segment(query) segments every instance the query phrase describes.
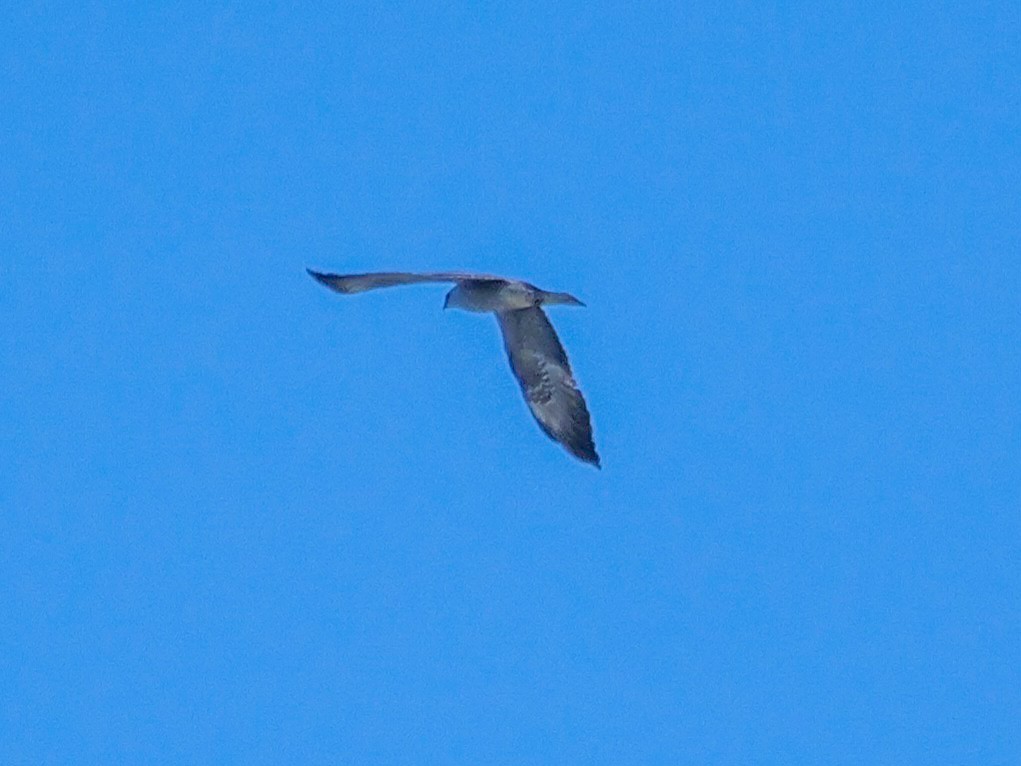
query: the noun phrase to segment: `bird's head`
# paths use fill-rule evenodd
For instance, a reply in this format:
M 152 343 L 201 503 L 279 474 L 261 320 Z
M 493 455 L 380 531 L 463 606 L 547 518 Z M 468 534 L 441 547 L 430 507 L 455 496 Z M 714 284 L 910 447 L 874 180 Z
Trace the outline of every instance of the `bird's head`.
M 464 295 L 461 285 L 457 284 L 446 294 L 443 307 L 444 309 L 453 308 L 463 308 L 464 304 Z

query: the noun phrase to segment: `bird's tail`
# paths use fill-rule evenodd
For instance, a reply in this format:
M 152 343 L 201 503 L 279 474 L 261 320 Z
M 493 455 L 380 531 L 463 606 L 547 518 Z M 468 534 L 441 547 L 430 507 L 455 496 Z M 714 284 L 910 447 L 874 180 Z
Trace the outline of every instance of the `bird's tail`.
M 568 293 L 560 292 L 547 292 L 543 291 L 541 304 L 550 305 L 555 305 L 586 306 L 583 302 Z

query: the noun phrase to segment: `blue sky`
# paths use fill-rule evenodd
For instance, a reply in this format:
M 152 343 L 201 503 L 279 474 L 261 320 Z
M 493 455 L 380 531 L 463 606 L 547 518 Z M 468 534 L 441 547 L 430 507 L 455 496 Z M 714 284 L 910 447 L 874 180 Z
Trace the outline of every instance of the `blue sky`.
M 183 4 L 20 4 L 0 23 L 0 579 L 0 761 L 6 764 L 214 763 L 1003 764 L 1017 761 L 1021 712 L 1021 363 L 1021 196 L 1021 21 L 1016 3 L 568 4 Z M 590 404 L 603 471 L 577 463 L 539 432 L 520 397 L 491 318 L 441 310 L 444 289 L 427 287 L 341 298 L 310 281 L 305 266 L 337 271 L 466 268 L 508 274 L 581 296 L 589 308 L 550 310 Z

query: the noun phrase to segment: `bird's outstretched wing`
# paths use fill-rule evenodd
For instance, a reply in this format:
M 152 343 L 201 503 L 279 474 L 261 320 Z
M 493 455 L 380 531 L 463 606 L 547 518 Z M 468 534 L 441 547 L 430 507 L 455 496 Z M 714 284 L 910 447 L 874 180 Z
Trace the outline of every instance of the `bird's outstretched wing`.
M 319 282 L 338 292 L 346 294 L 358 293 L 373 289 L 421 283 L 461 282 L 467 280 L 485 280 L 502 279 L 490 275 L 461 272 L 412 273 L 386 272 L 344 275 L 323 273 L 307 269 L 308 273 Z
M 599 457 L 594 446 L 589 413 L 582 395 L 573 378 L 566 353 L 545 313 L 538 307 L 502 312 L 497 315 L 511 367 L 519 383 L 530 410 L 541 428 L 549 437 L 563 445 L 571 454 L 600 468 Z

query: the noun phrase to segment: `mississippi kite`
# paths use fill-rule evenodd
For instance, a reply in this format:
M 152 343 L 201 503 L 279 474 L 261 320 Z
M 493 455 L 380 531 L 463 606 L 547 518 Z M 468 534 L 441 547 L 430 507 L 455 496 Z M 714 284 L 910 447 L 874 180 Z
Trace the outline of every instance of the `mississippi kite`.
M 496 314 L 512 370 L 519 383 L 529 408 L 540 427 L 550 438 L 560 443 L 574 456 L 599 468 L 600 460 L 594 445 L 589 413 L 582 395 L 573 377 L 566 353 L 541 305 L 561 305 L 584 306 L 582 302 L 567 293 L 549 292 L 525 282 L 496 276 L 461 272 L 413 273 L 375 273 L 344 275 L 329 274 L 308 270 L 309 274 L 324 285 L 342 294 L 351 294 L 379 288 L 421 283 L 455 283 L 445 298 L 444 308 Z

